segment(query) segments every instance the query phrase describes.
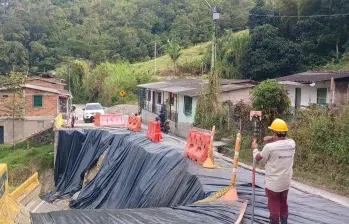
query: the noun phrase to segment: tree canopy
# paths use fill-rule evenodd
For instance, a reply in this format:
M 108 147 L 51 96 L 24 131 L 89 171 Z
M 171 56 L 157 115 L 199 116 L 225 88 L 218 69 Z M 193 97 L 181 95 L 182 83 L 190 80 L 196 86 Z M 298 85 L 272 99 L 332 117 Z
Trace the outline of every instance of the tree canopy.
M 43 1 L 33 0 L 1 0 L 0 5 L 0 74 L 8 73 L 12 71 L 41 72 L 55 69 L 63 63 L 77 59 L 90 61 L 92 66 L 107 61 L 112 62 L 121 61 L 136 62 L 152 58 L 154 53 L 154 43 L 157 42 L 160 47 L 158 53 L 165 54 L 167 39 L 175 39 L 182 47 L 186 47 L 211 40 L 212 24 L 212 18 L 211 11 L 203 0 L 130 0 L 126 1 L 108 0 L 91 1 L 87 0 L 47 0 Z M 253 0 L 210 0 L 211 5 L 217 5 L 221 12 L 222 18 L 219 22 L 219 33 L 223 33 L 224 29 L 239 30 L 247 25 L 248 17 L 248 11 L 253 5 Z

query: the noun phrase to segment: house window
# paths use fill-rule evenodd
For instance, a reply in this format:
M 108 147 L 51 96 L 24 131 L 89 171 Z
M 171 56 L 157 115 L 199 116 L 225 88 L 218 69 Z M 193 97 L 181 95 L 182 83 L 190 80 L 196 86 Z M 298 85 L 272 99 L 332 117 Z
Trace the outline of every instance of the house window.
M 174 103 L 175 95 L 172 93 L 170 93 L 170 104 L 173 105 L 174 105 Z
M 192 114 L 192 97 L 186 96 L 184 96 L 184 114 L 188 116 Z
M 43 105 L 43 100 L 42 95 L 34 95 L 33 98 L 33 106 L 36 107 L 42 107 Z
M 157 104 L 161 104 L 162 100 L 162 93 L 161 92 L 157 92 Z
M 147 101 L 150 102 L 151 102 L 151 95 L 152 91 L 151 90 L 147 90 Z
M 327 88 L 318 88 L 317 91 L 317 104 L 324 105 L 322 104 L 326 104 L 327 100 Z
M 2 95 L 2 98 L 8 98 L 8 95 Z
M 39 129 L 43 129 L 44 127 L 44 121 L 39 121 L 37 122 L 37 126 Z

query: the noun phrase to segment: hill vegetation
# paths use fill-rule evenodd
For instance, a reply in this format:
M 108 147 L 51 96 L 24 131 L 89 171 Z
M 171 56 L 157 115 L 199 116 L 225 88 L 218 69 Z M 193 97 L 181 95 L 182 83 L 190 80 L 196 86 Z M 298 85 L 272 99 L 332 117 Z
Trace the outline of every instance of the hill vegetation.
M 89 61 L 91 66 L 108 61 L 112 63 L 119 61 L 127 61 L 131 63 L 149 60 L 154 56 L 154 46 L 156 41 L 158 46 L 158 55 L 164 54 L 166 47 L 167 40 L 174 39 L 184 48 L 197 44 L 209 41 L 212 33 L 212 20 L 211 10 L 203 0 L 130 0 L 126 1 L 108 0 L 91 1 L 87 0 L 47 0 L 43 1 L 33 0 L 26 1 L 22 0 L 1 0 L 0 5 L 0 74 L 9 73 L 10 71 L 39 72 L 54 70 L 62 64 L 76 59 Z M 247 26 L 248 12 L 253 6 L 253 0 L 210 0 L 211 5 L 217 5 L 221 12 L 221 19 L 219 23 L 218 33 L 222 33 L 226 29 L 237 31 Z

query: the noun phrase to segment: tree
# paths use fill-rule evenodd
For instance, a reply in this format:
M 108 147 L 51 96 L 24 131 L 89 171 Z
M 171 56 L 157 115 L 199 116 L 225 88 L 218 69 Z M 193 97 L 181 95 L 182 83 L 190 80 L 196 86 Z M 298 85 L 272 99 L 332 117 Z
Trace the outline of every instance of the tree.
M 177 71 L 177 61 L 181 55 L 181 49 L 180 45 L 173 40 L 168 40 L 168 43 L 166 51 L 167 53 L 170 57 L 173 63 L 174 67 L 174 75 L 176 75 Z
M 8 116 L 12 118 L 13 127 L 12 139 L 13 137 L 13 148 L 15 151 L 15 120 L 23 120 L 24 118 L 25 111 L 26 107 L 26 103 L 25 99 L 21 85 L 26 83 L 26 79 L 26 75 L 25 75 L 21 73 L 11 72 L 9 80 L 8 78 L 8 83 L 5 85 L 8 91 L 12 93 L 12 97 L 5 103 L 5 108 L 9 111 L 5 112 L 9 115 Z
M 237 79 L 242 77 L 241 72 L 241 65 L 244 58 L 250 46 L 251 38 L 248 30 L 247 30 L 236 33 L 232 33 L 231 31 L 227 31 L 225 36 L 219 40 L 218 45 L 219 47 L 217 51 L 218 53 L 217 57 L 218 63 L 218 69 L 220 70 L 222 78 L 231 79 Z
M 104 84 L 104 82 L 107 77 L 115 75 L 116 68 L 116 64 L 107 63 L 103 63 L 101 64 L 96 66 L 96 68 L 90 73 L 88 75 L 85 80 L 85 84 L 84 82 L 85 87 L 86 95 L 89 101 L 94 101 L 99 99 L 102 93 L 102 89 Z
M 264 80 L 268 78 L 274 78 L 296 73 L 301 69 L 303 58 L 302 50 L 298 44 L 279 36 L 279 29 L 268 24 L 255 28 L 252 33 L 252 42 L 250 47 L 243 60 L 242 67 L 242 71 L 245 78 L 257 80 Z
M 254 29 L 259 26 L 266 25 L 264 24 L 269 24 L 277 27 L 279 25 L 280 21 L 281 20 L 277 17 L 267 16 L 264 15 L 278 15 L 278 11 L 273 8 L 265 3 L 265 0 L 256 0 L 256 2 L 255 7 L 251 9 L 248 22 L 249 28 L 253 30 Z
M 68 85 L 69 90 L 71 91 L 74 97 L 74 102 L 77 103 L 83 103 L 86 99 L 84 87 L 84 83 L 88 76 L 90 71 L 89 69 L 89 65 L 87 62 L 78 60 L 73 60 L 75 61 L 69 62 L 60 67 L 57 71 L 58 76 L 59 76 L 65 79 Z
M 254 109 L 263 111 L 265 116 L 268 121 L 272 121 L 276 116 L 283 114 L 289 110 L 290 104 L 290 100 L 288 96 L 288 90 L 283 86 L 279 85 L 277 81 L 268 79 L 268 80 L 262 82 L 252 90 L 252 104 Z

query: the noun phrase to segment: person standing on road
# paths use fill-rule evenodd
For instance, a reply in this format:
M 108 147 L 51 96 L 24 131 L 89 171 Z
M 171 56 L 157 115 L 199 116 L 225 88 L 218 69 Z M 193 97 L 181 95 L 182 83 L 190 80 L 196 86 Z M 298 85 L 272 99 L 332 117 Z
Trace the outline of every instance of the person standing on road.
M 262 151 L 258 151 L 258 145 L 256 142 L 252 143 L 253 155 L 256 160 L 266 164 L 265 167 L 265 190 L 268 201 L 268 208 L 270 212 L 270 224 L 279 224 L 281 219 L 281 224 L 287 224 L 288 214 L 289 216 L 287 199 L 293 173 L 293 167 L 296 144 L 293 140 L 287 138 L 288 127 L 285 121 L 279 119 L 275 119 L 269 128 L 273 131 L 273 136 L 264 137 L 264 142 L 267 143 L 264 147 Z

